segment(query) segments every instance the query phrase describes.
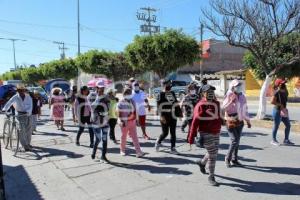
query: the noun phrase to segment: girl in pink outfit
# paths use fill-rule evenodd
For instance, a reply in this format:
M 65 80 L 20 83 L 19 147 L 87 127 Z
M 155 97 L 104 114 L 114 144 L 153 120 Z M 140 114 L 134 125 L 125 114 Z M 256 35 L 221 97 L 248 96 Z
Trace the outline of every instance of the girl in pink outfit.
M 59 88 L 54 88 L 53 91 L 50 101 L 51 109 L 51 116 L 55 123 L 58 129 L 60 129 L 63 131 L 65 131 L 64 126 L 64 111 L 65 99 L 63 95 L 62 94 L 62 90 Z
M 118 111 L 118 124 L 120 125 L 122 134 L 121 138 L 120 149 L 120 153 L 123 157 L 124 156 L 126 155 L 125 151 L 127 139 L 127 135 L 129 135 L 132 139 L 136 152 L 136 156 L 138 157 L 142 157 L 146 154 L 142 152 L 138 139 L 136 127 L 136 112 L 135 108 L 134 103 L 131 98 L 132 98 L 132 92 L 130 88 L 126 88 L 123 93 L 123 99 L 119 102 L 117 107 Z

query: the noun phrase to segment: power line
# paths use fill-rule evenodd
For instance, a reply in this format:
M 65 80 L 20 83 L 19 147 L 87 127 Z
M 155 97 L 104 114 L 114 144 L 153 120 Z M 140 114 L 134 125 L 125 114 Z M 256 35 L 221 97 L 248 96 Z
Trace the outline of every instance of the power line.
M 81 24 L 82 27 L 91 32 L 96 33 L 108 39 L 122 43 L 127 44 L 128 42 L 115 38 L 99 32 L 94 29 Z
M 8 40 L 12 42 L 13 48 L 13 53 L 14 65 L 16 71 L 17 69 L 16 58 L 15 43 L 17 41 L 25 41 L 27 40 L 12 38 L 0 38 L 0 40 Z

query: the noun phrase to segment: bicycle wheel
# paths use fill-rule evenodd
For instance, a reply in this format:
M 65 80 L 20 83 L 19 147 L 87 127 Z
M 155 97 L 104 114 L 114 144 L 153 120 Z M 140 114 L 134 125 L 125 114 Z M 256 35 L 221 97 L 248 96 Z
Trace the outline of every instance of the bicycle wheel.
M 17 126 L 13 126 L 11 134 L 10 141 L 11 150 L 15 152 L 14 155 L 16 155 L 19 149 L 19 128 L 18 130 Z
M 9 120 L 8 120 L 6 121 L 5 121 L 3 129 L 3 133 L 2 137 L 5 149 L 6 147 L 7 149 L 9 142 L 10 134 L 10 130 L 11 124 Z

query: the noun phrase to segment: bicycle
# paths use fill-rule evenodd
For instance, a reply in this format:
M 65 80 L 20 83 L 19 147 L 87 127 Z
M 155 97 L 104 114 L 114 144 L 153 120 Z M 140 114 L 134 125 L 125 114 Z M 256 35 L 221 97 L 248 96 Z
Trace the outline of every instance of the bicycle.
M 15 115 L 14 115 L 10 113 L 6 113 L 6 118 L 4 123 L 3 132 L 3 137 L 2 135 L 4 146 L 7 150 L 9 146 L 14 153 L 14 157 L 16 155 L 19 149 L 20 139 L 20 129 L 18 121 L 16 119 Z

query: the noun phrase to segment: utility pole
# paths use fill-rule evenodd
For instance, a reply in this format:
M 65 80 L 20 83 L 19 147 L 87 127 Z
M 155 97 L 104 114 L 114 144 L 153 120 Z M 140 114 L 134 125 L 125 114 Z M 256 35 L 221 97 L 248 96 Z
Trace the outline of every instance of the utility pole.
M 58 45 L 59 50 L 61 50 L 61 60 L 65 59 L 65 50 L 67 50 L 69 49 L 65 47 L 65 43 L 64 42 L 60 42 L 54 41 L 53 43 Z
M 153 8 L 148 7 L 144 7 L 139 9 L 144 12 L 137 12 L 137 16 L 138 20 L 146 22 L 140 26 L 140 31 L 143 33 L 149 33 L 150 37 L 152 34 L 153 33 L 159 33 L 160 31 L 160 26 L 154 25 L 152 24 L 157 22 L 157 16 L 154 14 L 151 13 L 155 13 L 157 10 Z
M 80 56 L 80 52 L 81 54 L 80 49 L 80 0 L 77 0 L 77 37 L 78 41 L 77 48 L 77 56 Z M 77 82 L 77 88 L 79 89 L 81 86 L 81 79 L 80 81 L 81 72 L 80 68 L 77 69 L 78 71 L 77 81 L 75 78 L 75 82 Z
M 199 27 L 200 31 L 200 80 L 204 79 L 203 78 L 203 32 L 204 26 L 200 21 L 200 29 Z
M 12 42 L 13 46 L 13 53 L 14 67 L 16 71 L 18 67 L 17 68 L 16 59 L 15 46 L 15 42 L 18 41 L 27 41 L 22 39 L 8 38 L 0 38 L 2 40 L 8 40 Z
M 157 16 L 154 14 L 157 10 L 153 8 L 149 7 L 143 7 L 139 9 L 143 12 L 137 12 L 137 19 L 144 22 L 145 23 L 140 26 L 140 32 L 143 33 L 147 33 L 151 36 L 155 33 L 159 33 L 160 31 L 160 26 L 156 25 L 152 25 L 157 22 Z M 152 96 L 152 93 L 151 88 L 153 88 L 153 78 L 154 74 L 152 70 L 150 73 L 150 82 L 149 95 Z

